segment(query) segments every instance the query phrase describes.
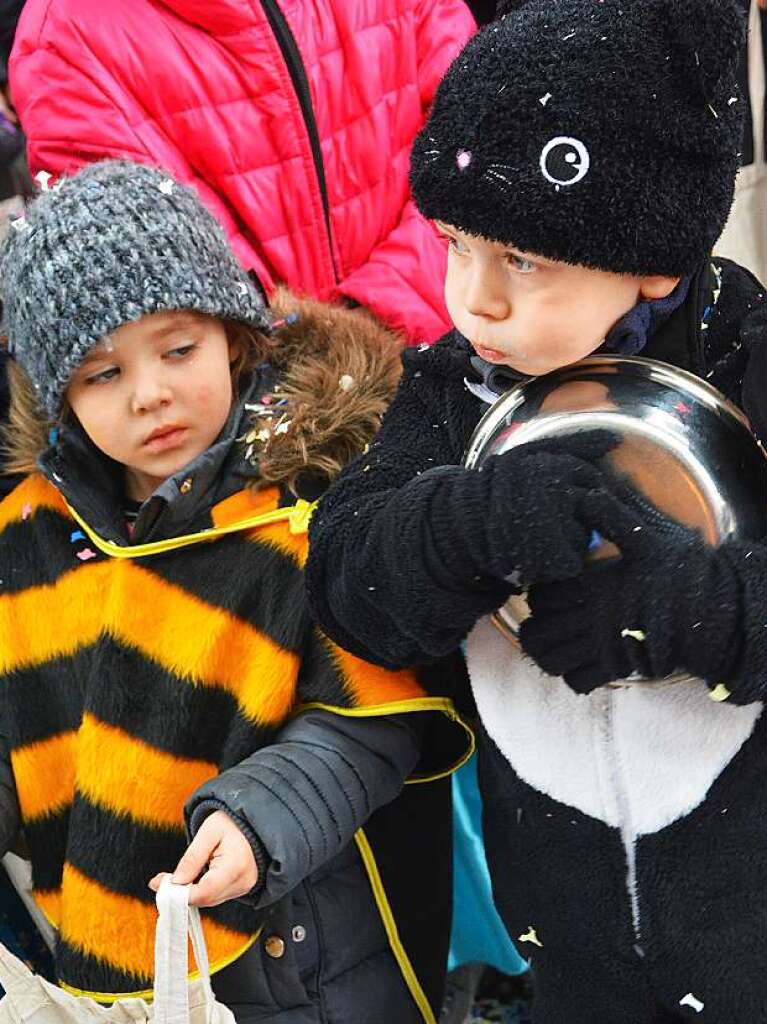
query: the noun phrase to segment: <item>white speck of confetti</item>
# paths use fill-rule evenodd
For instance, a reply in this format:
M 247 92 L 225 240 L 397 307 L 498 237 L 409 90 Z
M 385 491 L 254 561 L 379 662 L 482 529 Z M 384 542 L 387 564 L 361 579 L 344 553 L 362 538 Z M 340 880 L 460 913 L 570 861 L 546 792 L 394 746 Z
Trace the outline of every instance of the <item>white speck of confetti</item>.
M 10 225 L 16 232 L 20 232 L 26 229 L 28 226 L 26 222 L 26 219 L 23 215 L 10 221 Z
M 286 434 L 288 431 L 291 422 L 290 420 L 286 420 L 275 425 L 274 432 L 275 435 Z
M 163 194 L 168 195 L 173 194 L 174 188 L 174 181 L 170 178 L 166 178 L 158 185 L 159 189 Z
M 537 946 L 542 949 L 544 944 L 539 940 L 535 927 L 530 926 L 526 932 L 519 936 L 518 941 L 521 942 L 528 942 Z
M 539 103 L 544 107 L 552 97 L 552 95 L 549 91 L 545 95 L 539 98 Z
M 643 630 L 624 628 L 620 634 L 622 638 L 631 638 L 641 642 L 646 640 L 646 634 Z
M 564 37 L 563 36 L 563 41 L 566 41 L 574 37 L 576 33 L 577 32 L 573 31 Z
M 719 115 L 711 104 L 708 104 L 708 107 L 711 112 L 716 119 L 718 119 Z
M 430 348 L 430 344 L 427 342 L 423 342 L 417 346 L 417 351 L 422 352 L 426 351 Z
M 35 176 L 35 180 L 38 184 L 41 191 L 45 192 L 50 190 L 49 182 L 54 175 L 44 170 L 40 170 Z
M 737 97 L 733 96 L 728 99 L 728 106 L 732 106 L 733 104 L 737 103 Z
M 237 282 L 235 286 L 238 294 L 243 295 L 247 294 L 247 286 L 242 282 Z
M 704 1003 L 698 999 L 690 992 L 683 997 L 679 1002 L 679 1006 L 690 1006 L 697 1013 L 701 1013 L 704 1008 Z
M 339 387 L 342 391 L 347 392 L 353 387 L 355 383 L 354 379 L 351 375 L 347 374 L 343 374 L 339 380 Z
M 716 702 L 724 702 L 730 697 L 731 693 L 727 687 L 722 683 L 718 683 L 709 693 L 709 698 Z

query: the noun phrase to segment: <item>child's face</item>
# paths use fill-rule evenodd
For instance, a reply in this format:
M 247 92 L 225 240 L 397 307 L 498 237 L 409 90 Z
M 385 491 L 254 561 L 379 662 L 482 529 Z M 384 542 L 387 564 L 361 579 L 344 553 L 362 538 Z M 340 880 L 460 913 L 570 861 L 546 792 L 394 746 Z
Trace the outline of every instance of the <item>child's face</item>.
M 94 347 L 74 375 L 65 395 L 68 403 L 91 440 L 101 451 L 125 466 L 127 496 L 143 501 L 166 479 L 207 449 L 222 430 L 231 409 L 233 393 L 229 363 L 235 356 L 222 323 L 210 317 L 184 312 L 150 314 L 117 329 L 108 340 Z
M 641 299 L 661 298 L 671 293 L 679 278 L 619 275 L 555 261 L 521 252 L 512 247 L 473 236 L 443 223 L 436 227 L 448 239 L 449 253 L 445 290 L 447 308 L 455 327 L 468 339 L 480 356 L 490 362 L 508 365 L 525 375 L 540 375 L 580 360 L 598 348 L 613 325 Z

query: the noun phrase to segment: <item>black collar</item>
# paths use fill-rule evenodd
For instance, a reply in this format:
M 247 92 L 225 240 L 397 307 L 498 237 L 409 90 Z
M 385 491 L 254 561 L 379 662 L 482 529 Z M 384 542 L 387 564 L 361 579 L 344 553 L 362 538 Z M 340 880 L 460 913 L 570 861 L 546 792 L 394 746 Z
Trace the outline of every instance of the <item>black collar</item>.
M 257 472 L 244 458 L 244 448 L 238 441 L 252 388 L 243 399 L 235 405 L 218 438 L 207 450 L 166 480 L 141 505 L 135 520 L 133 535 L 129 536 L 125 519 L 124 468 L 96 448 L 79 425 L 61 428 L 51 445 L 40 457 L 39 466 L 44 475 L 51 480 L 67 501 L 99 536 L 116 544 L 144 543 L 177 535 L 205 527 L 211 507 L 242 488 Z

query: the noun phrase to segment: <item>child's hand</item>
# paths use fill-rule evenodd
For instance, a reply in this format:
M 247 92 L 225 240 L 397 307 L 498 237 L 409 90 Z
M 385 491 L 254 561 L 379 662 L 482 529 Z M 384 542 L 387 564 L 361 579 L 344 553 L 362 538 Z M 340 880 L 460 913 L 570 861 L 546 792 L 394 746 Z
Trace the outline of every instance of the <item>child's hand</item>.
M 582 571 L 587 557 L 592 531 L 581 512 L 582 503 L 588 493 L 609 487 L 611 473 L 597 465 L 619 442 L 619 438 L 607 430 L 591 430 L 568 437 L 543 439 L 515 447 L 490 460 L 482 472 L 492 473 L 492 489 L 484 515 L 489 554 L 484 564 L 492 575 L 507 576 L 517 570 L 522 581 L 526 584 L 574 577 Z
M 173 873 L 172 880 L 178 884 L 194 883 L 206 866 L 208 870 L 197 883 L 192 885 L 189 894 L 189 905 L 201 907 L 211 907 L 245 895 L 251 891 L 258 881 L 258 871 L 255 859 L 249 842 L 230 816 L 222 811 L 215 811 L 206 818 Z M 159 873 L 148 883 L 153 892 L 158 890 L 165 873 Z
M 592 526 L 619 547 L 622 558 L 596 564 L 576 579 L 534 586 L 527 597 L 532 614 L 520 627 L 521 647 L 550 675 L 561 676 L 579 694 L 636 672 L 648 678 L 660 678 L 682 667 L 705 678 L 728 678 L 733 647 L 722 641 L 738 603 L 731 597 L 734 584 L 726 556 L 706 547 L 699 535 L 670 521 L 653 509 L 643 516 L 611 495 L 593 493 L 584 500 Z

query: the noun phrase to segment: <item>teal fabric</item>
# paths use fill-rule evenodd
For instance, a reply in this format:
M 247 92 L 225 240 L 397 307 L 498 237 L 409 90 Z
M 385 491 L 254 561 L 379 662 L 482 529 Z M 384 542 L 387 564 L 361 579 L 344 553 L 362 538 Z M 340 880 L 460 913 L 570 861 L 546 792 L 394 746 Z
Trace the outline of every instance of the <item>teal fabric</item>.
M 492 902 L 491 885 L 485 857 L 481 820 L 482 807 L 477 778 L 476 755 L 453 776 L 454 892 L 454 912 L 449 963 L 450 970 L 465 963 L 478 962 L 492 966 L 506 974 L 517 975 L 527 970 L 527 963 L 516 951 Z

